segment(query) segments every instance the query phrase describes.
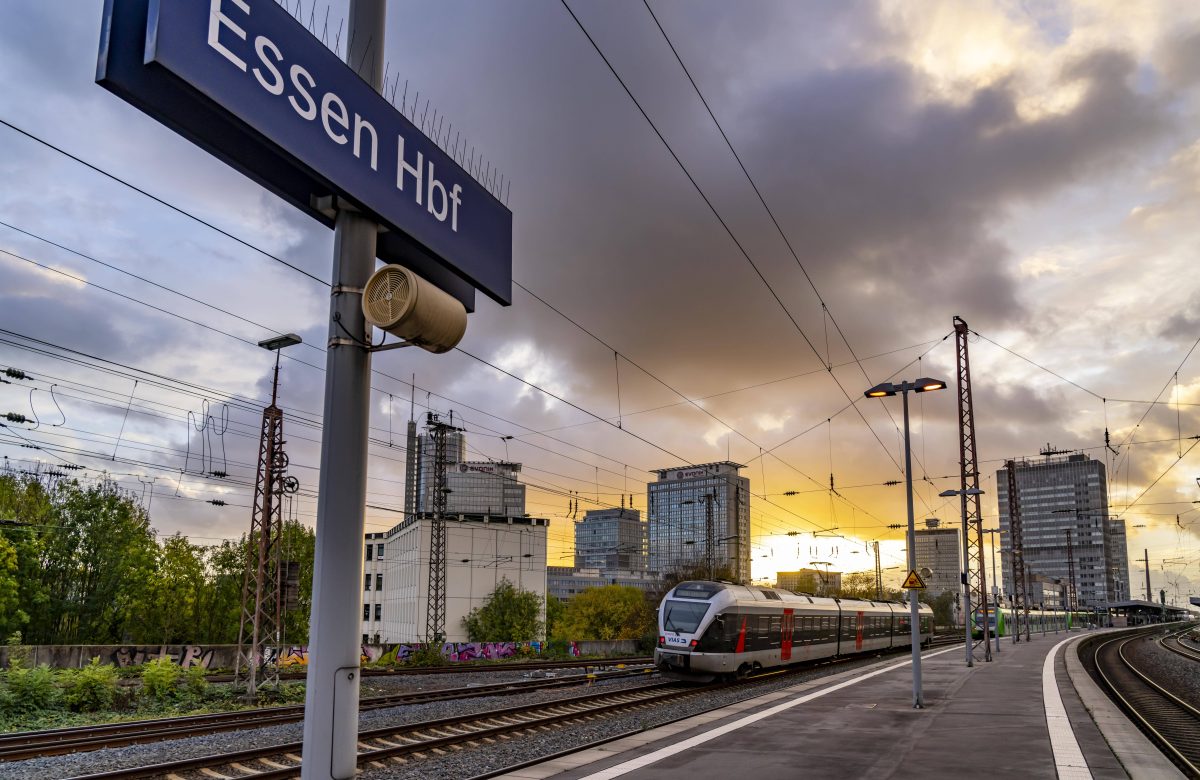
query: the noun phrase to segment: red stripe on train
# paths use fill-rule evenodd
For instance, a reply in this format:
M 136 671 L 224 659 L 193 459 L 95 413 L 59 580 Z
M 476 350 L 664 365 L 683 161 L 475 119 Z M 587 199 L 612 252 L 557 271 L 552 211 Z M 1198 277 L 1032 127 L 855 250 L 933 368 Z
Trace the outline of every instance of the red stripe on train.
M 791 659 L 793 628 L 794 624 L 793 609 L 785 609 L 782 622 L 781 661 L 787 661 Z
M 743 617 L 739 633 L 735 650 L 735 653 L 743 653 L 745 648 L 746 624 L 746 617 Z

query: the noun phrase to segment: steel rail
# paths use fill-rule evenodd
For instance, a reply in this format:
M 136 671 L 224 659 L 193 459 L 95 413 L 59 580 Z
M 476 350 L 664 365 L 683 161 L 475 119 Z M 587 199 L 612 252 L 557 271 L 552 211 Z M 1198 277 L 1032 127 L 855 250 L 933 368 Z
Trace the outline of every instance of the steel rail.
M 638 687 L 572 697 L 553 702 L 524 705 L 411 724 L 364 730 L 359 733 L 359 745 L 377 744 L 359 753 L 359 764 L 380 758 L 380 751 L 410 748 L 409 753 L 435 749 L 443 745 L 469 740 L 473 735 L 479 739 L 490 738 L 500 733 L 525 730 L 535 723 L 540 727 L 564 717 L 562 713 L 575 708 L 578 713 L 606 711 L 614 707 L 626 708 L 661 701 L 670 691 L 679 694 L 697 694 L 712 688 L 683 687 L 676 683 L 655 682 Z M 132 780 L 136 778 L 161 777 L 181 772 L 234 766 L 238 776 L 251 776 L 258 778 L 292 777 L 299 773 L 302 742 L 292 742 L 221 754 L 217 754 L 80 776 L 73 780 Z M 256 761 L 262 766 L 249 766 Z
M 1093 657 L 1096 670 L 1111 696 L 1145 733 L 1178 765 L 1193 776 L 1200 778 L 1200 711 L 1172 694 L 1135 666 L 1125 654 L 1125 646 L 1146 636 L 1144 632 L 1131 637 L 1121 637 L 1102 642 L 1096 646 Z
M 1181 631 L 1163 637 L 1158 640 L 1159 644 L 1165 649 L 1169 651 L 1194 661 L 1200 661 L 1200 651 L 1187 646 L 1181 641 L 1180 636 L 1193 630 L 1193 627 L 1189 626 Z
M 293 723 L 303 720 L 304 705 L 285 706 L 199 715 L 0 735 L 0 761 L 10 761 L 160 741 L 219 732 Z M 646 675 L 653 672 L 653 668 L 637 668 L 532 680 L 521 680 L 485 685 L 401 693 L 362 699 L 359 710 L 371 710 L 436 701 L 471 698 L 489 695 L 514 695 L 529 691 L 568 687 L 604 680 Z

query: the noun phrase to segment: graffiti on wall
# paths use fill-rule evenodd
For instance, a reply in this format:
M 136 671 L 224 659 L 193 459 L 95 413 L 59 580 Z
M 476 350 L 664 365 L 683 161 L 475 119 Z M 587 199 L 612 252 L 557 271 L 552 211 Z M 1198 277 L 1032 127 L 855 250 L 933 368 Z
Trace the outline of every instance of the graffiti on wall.
M 535 654 L 541 653 L 542 643 L 536 642 L 477 642 L 443 643 L 440 654 L 450 662 L 504 659 L 519 655 L 524 647 Z M 376 663 L 399 664 L 408 660 L 410 656 L 424 647 L 424 643 L 379 644 L 366 644 L 361 646 L 361 663 Z
M 119 646 L 110 653 L 109 661 L 119 668 L 142 664 L 163 657 L 169 658 L 184 669 L 199 666 L 206 669 L 210 667 L 216 648 L 199 645 L 183 645 L 181 646 Z

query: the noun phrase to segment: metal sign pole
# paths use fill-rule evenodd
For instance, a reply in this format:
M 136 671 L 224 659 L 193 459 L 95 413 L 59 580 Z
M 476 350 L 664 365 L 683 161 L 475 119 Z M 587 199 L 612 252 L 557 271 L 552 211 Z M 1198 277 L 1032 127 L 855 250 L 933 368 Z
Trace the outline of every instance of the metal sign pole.
M 362 291 L 375 266 L 378 226 L 353 210 L 339 210 L 336 219 L 330 334 L 327 356 L 313 588 L 303 743 L 302 780 L 331 780 L 356 776 L 359 685 L 361 584 L 370 402 L 370 353 L 364 348 L 370 334 L 361 308 Z M 346 63 L 378 91 L 382 82 L 385 0 L 351 0 Z

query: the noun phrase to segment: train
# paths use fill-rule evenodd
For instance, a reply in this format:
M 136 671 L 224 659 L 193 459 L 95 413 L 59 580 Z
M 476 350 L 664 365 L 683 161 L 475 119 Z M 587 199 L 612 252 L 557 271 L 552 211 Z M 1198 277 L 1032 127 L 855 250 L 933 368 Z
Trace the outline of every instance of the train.
M 909 605 L 896 602 L 841 599 L 815 596 L 783 589 L 704 581 L 684 581 L 667 592 L 658 610 L 658 639 L 654 655 L 655 665 L 664 673 L 677 678 L 703 680 L 739 678 L 766 669 L 834 657 L 912 647 Z M 920 642 L 926 646 L 932 641 L 934 626 L 933 613 L 928 605 L 919 605 Z

